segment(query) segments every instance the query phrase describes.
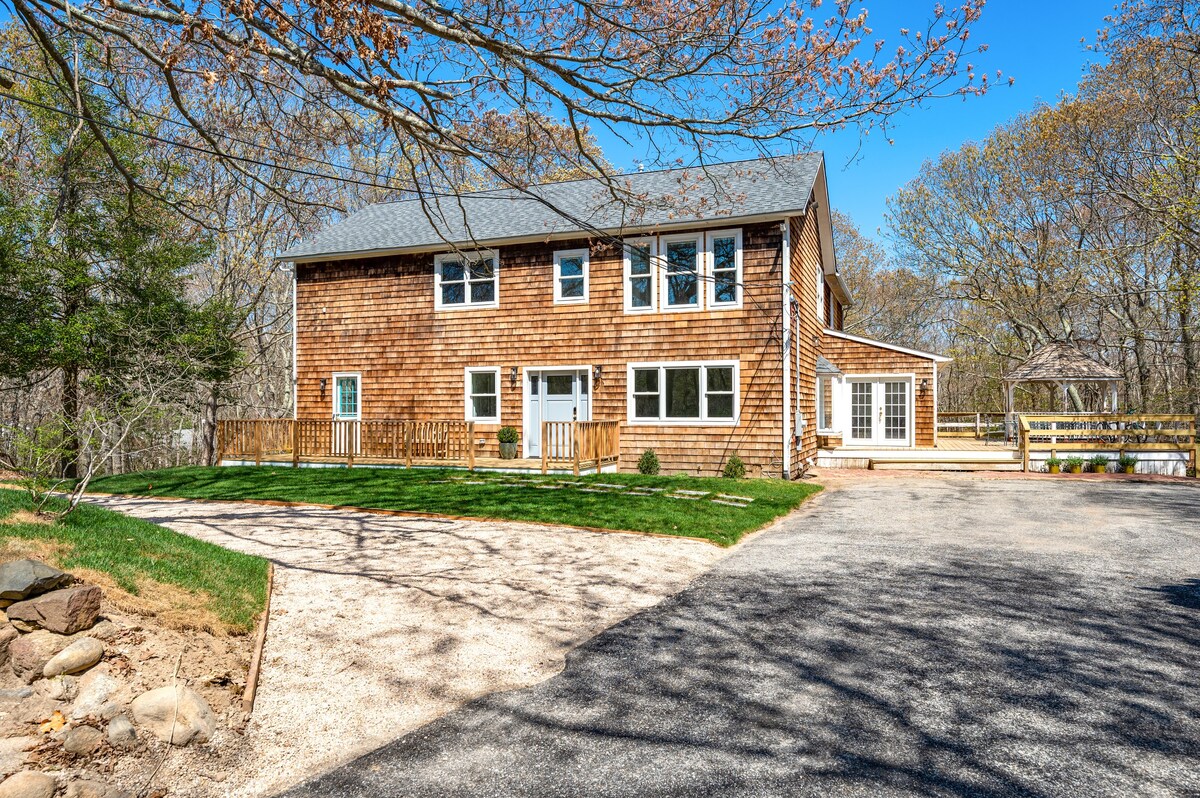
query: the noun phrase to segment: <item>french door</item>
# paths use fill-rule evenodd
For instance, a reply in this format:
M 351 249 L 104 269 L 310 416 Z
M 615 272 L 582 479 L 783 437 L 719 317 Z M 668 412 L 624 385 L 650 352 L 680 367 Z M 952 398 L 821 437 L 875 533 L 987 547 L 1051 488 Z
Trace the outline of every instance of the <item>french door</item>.
M 849 378 L 850 408 L 849 442 L 858 445 L 910 446 L 912 437 L 912 420 L 911 381 L 891 379 L 859 379 Z

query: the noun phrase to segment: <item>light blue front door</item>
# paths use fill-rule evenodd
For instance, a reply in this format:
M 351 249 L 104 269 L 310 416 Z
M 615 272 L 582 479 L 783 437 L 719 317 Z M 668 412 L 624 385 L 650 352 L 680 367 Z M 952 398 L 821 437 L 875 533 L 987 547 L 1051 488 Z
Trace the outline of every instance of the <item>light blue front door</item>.
M 542 422 L 564 422 L 590 420 L 589 370 L 547 371 L 531 372 L 529 377 L 530 399 L 526 432 L 527 450 L 530 457 L 540 457 Z M 553 456 L 566 456 L 566 452 L 556 451 Z

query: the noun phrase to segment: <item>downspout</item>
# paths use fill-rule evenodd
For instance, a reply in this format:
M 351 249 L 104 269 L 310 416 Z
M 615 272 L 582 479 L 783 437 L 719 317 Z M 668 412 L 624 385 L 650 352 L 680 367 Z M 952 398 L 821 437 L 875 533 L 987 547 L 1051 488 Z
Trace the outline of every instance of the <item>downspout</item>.
M 791 273 L 790 217 L 785 217 L 781 224 L 782 238 L 782 273 L 781 296 L 782 340 L 781 345 L 782 367 L 782 479 L 791 479 L 791 445 L 793 434 L 791 427 L 791 387 L 790 348 L 792 344 L 790 303 L 792 286 Z
M 291 295 L 293 336 L 292 347 L 292 382 L 293 404 L 293 419 L 298 421 L 298 330 L 297 307 L 297 266 L 294 262 L 291 267 L 292 277 L 292 297 Z

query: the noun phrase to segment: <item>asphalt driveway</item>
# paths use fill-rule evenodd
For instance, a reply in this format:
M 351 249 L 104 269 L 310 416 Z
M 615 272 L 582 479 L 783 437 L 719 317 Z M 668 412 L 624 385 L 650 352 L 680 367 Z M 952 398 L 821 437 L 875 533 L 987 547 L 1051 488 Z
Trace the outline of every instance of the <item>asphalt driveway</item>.
M 485 697 L 288 794 L 294 796 L 851 796 L 926 795 L 999 796 L 1196 795 L 1200 782 L 1200 487 L 1180 484 L 1111 484 L 1004 480 L 895 478 L 849 482 L 829 490 L 779 530 L 752 539 L 686 590 L 610 629 L 571 653 L 564 672 L 538 686 Z

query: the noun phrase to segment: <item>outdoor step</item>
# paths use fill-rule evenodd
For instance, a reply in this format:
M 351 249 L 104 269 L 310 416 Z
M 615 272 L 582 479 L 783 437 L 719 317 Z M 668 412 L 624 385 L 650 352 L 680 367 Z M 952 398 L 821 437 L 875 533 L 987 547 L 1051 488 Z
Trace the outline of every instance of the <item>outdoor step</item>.
M 913 459 L 906 460 L 896 459 L 888 459 L 882 460 L 872 459 L 869 468 L 873 470 L 911 470 L 934 471 L 1022 471 L 1022 465 L 1021 461 L 1001 460 L 941 460 L 937 461 Z

